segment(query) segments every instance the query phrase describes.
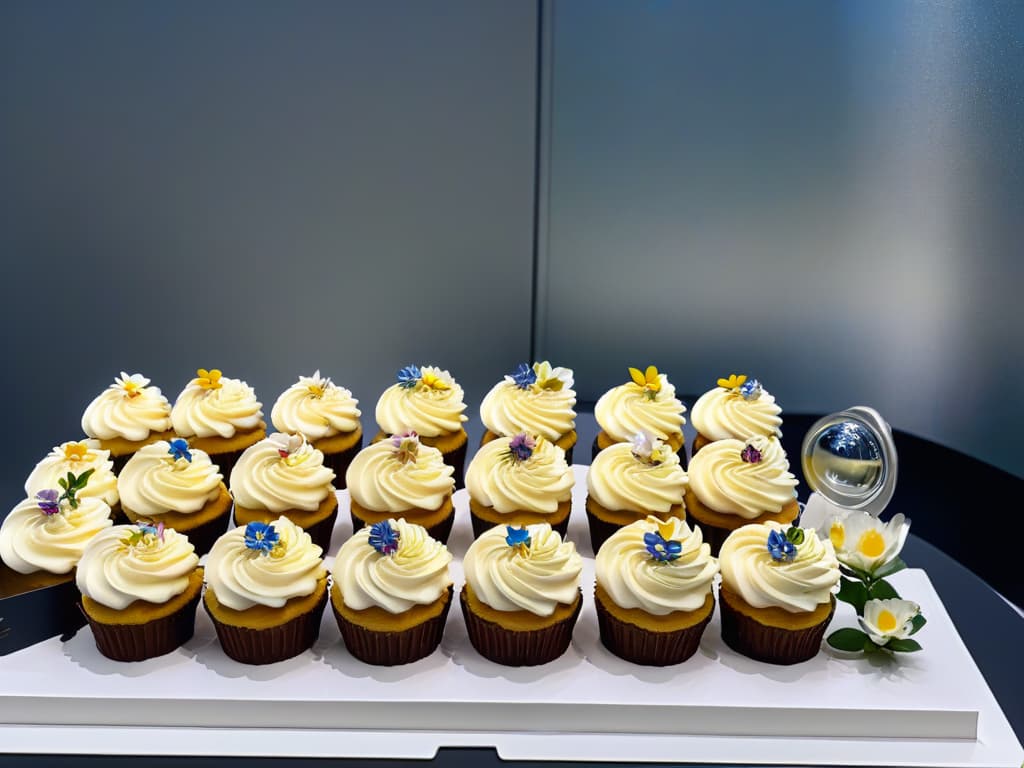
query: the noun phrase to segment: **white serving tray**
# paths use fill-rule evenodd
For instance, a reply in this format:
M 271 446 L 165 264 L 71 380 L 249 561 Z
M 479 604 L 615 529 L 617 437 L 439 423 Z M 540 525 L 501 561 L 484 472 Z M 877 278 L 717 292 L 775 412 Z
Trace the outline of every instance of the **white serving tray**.
M 695 657 L 668 669 L 641 667 L 613 657 L 600 643 L 592 597 L 593 563 L 584 511 L 586 468 L 579 465 L 570 534 L 584 556 L 584 605 L 568 653 L 542 668 L 507 668 L 482 659 L 470 646 L 457 602 L 450 613 L 442 647 L 428 658 L 404 667 L 384 668 L 362 664 L 347 653 L 328 607 L 319 640 L 310 651 L 290 660 L 258 668 L 240 664 L 223 655 L 205 611 L 198 612 L 195 637 L 179 651 L 145 662 L 126 664 L 107 660 L 96 651 L 88 627 L 64 644 L 55 638 L 0 659 L 0 743 L 4 752 L 208 755 L 266 755 L 430 758 L 444 746 L 494 746 L 505 759 L 527 759 L 871 765 L 1021 766 L 1024 752 L 923 571 L 909 570 L 892 577 L 897 590 L 920 603 L 929 621 L 919 636 L 925 651 L 889 660 L 844 657 L 826 648 L 812 661 L 786 668 L 763 664 L 738 655 L 721 642 L 716 611 Z M 456 493 L 457 522 L 449 544 L 455 556 L 453 575 L 458 590 L 462 581 L 461 559 L 471 540 L 466 491 Z M 347 493 L 340 492 L 340 516 L 330 553 L 350 534 Z M 850 607 L 840 603 L 832 628 L 857 624 Z

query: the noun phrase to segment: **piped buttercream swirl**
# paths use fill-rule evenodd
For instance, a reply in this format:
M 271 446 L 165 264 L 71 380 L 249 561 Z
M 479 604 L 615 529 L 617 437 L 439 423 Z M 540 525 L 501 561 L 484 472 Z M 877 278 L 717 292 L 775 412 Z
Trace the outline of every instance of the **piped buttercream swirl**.
M 190 448 L 191 461 L 172 456 L 168 441 L 159 441 L 144 447 L 130 458 L 118 477 L 118 488 L 124 507 L 138 517 L 157 518 L 169 512 L 191 514 L 199 511 L 220 495 L 222 477 L 218 468 L 204 451 Z
M 192 380 L 177 397 L 171 412 L 171 419 L 174 430 L 180 437 L 232 437 L 239 431 L 253 430 L 260 425 L 262 417 L 261 404 L 257 399 L 254 389 L 245 382 L 237 379 L 219 378 L 219 388 L 202 387 L 198 377 Z
M 424 380 L 439 381 L 440 386 L 417 385 L 408 387 L 397 384 L 388 387 L 381 395 L 376 405 L 375 418 L 381 430 L 390 435 L 414 429 L 421 437 L 435 437 L 460 431 L 463 423 L 469 419 L 464 414 L 466 407 L 463 390 L 448 371 L 432 366 L 425 366 L 420 369 Z
M 99 532 L 111 526 L 110 507 L 99 497 L 79 497 L 77 509 L 66 502 L 60 503 L 60 512 L 46 516 L 35 498 L 24 499 L 10 512 L 0 527 L 0 558 L 13 570 L 25 574 L 43 571 L 55 574 L 66 574 L 74 568 L 90 540 Z
M 335 385 L 329 378 L 321 377 L 318 370 L 310 377 L 300 376 L 298 381 L 281 394 L 273 405 L 271 419 L 275 428 L 281 432 L 302 434 L 309 440 L 317 440 L 339 434 L 353 432 L 360 428 L 360 411 L 357 406 L 358 402 L 348 389 Z
M 551 373 L 565 382 L 561 389 L 519 388 L 511 376 L 506 376 L 485 395 L 480 408 L 481 419 L 485 427 L 492 432 L 501 436 L 511 436 L 522 431 L 541 436 L 553 442 L 575 429 L 575 415 L 576 393 L 572 388 L 574 383 L 571 369 L 554 368 Z
M 437 449 L 420 443 L 414 457 L 404 462 L 399 459 L 391 440 L 382 440 L 363 449 L 355 456 L 346 473 L 346 485 L 352 499 L 365 509 L 396 514 L 412 509 L 438 510 L 454 490 L 453 468 L 444 462 L 441 452 Z
M 616 443 L 600 452 L 594 459 L 588 471 L 587 480 L 588 494 L 606 509 L 648 513 L 652 512 L 667 513 L 674 505 L 683 505 L 683 498 L 688 482 L 687 473 L 682 469 L 678 455 L 670 450 L 664 450 L 665 460 L 657 464 L 653 464 L 634 455 L 632 443 Z
M 473 500 L 502 514 L 526 511 L 547 514 L 556 512 L 560 503 L 570 500 L 574 481 L 572 470 L 565 461 L 565 451 L 544 438 L 538 439 L 528 460 L 516 460 L 510 456 L 512 438 L 500 437 L 487 443 L 477 451 L 466 472 L 466 486 Z
M 149 386 L 149 380 L 140 374 L 129 374 L 122 372 L 115 382 L 97 396 L 87 407 L 83 415 L 81 425 L 84 433 L 90 437 L 108 440 L 119 438 L 131 441 L 143 441 L 152 433 L 164 432 L 171 428 L 171 405 L 158 387 Z
M 789 471 L 789 464 L 781 444 L 777 439 L 758 436 L 742 441 L 730 438 L 706 444 L 691 460 L 688 469 L 690 488 L 699 500 L 714 511 L 732 514 L 748 519 L 753 519 L 765 513 L 777 513 L 795 498 L 796 479 Z M 760 455 L 760 461 L 750 462 L 743 460 L 743 451 L 750 444 Z
M 634 382 L 629 382 L 611 389 L 602 395 L 596 403 L 594 413 L 599 426 L 609 437 L 618 442 L 628 442 L 638 432 L 645 431 L 662 440 L 681 433 L 685 420 L 683 415 L 686 409 L 682 402 L 676 398 L 675 388 L 668 380 L 666 374 L 658 374 L 660 388 L 652 399 L 646 389 Z
M 720 440 L 731 438 L 742 440 L 756 435 L 781 437 L 781 408 L 777 405 L 774 396 L 763 390 L 757 399 L 747 400 L 734 388 L 726 388 L 719 386 L 705 393 L 694 403 L 691 415 L 693 425 L 699 433 L 711 440 Z
M 250 509 L 259 509 L 280 513 L 290 510 L 314 511 L 334 489 L 331 484 L 335 477 L 333 470 L 323 464 L 323 453 L 307 442 L 299 435 L 291 436 L 275 433 L 245 450 L 232 470 L 230 478 L 230 491 L 236 503 Z
M 94 496 L 100 498 L 111 507 L 118 504 L 117 479 L 113 471 L 113 463 L 109 458 L 109 451 L 100 448 L 98 440 L 90 438 L 82 441 L 69 441 L 53 448 L 35 467 L 30 474 L 25 484 L 26 497 L 33 497 L 41 490 L 58 488 L 58 480 L 66 477 L 69 472 L 77 476 L 91 469 L 93 473 L 84 489 L 77 494 L 79 498 Z

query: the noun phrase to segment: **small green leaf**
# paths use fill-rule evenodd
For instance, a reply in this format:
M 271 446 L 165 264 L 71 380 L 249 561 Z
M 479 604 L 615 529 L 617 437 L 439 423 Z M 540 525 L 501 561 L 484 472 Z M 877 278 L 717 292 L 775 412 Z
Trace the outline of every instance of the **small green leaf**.
M 60 488 L 64 490 L 65 492 L 68 490 L 68 486 L 67 481 L 63 478 L 59 478 L 58 480 L 58 484 Z
M 910 633 L 912 635 L 919 631 L 927 622 L 926 618 L 922 614 L 918 613 L 912 620 L 911 623 L 913 628 Z
M 900 597 L 896 590 L 888 582 L 883 579 L 879 579 L 878 581 L 874 582 L 868 590 L 870 599 L 899 599 Z
M 898 557 L 896 557 L 873 574 L 874 579 L 880 579 L 891 575 L 906 568 L 906 563 Z
M 907 638 L 908 639 L 893 639 L 889 640 L 885 647 L 889 650 L 897 652 L 914 652 L 922 650 L 922 646 L 915 640 Z
M 865 642 L 864 640 L 863 650 L 867 653 L 872 653 L 881 650 L 881 646 L 878 645 L 872 641 L 869 637 L 865 636 Z
M 844 577 L 841 580 L 840 588 L 836 596 L 838 600 L 851 604 L 855 608 L 857 615 L 862 615 L 865 603 L 868 599 L 868 591 L 864 584 Z
M 844 628 L 836 631 L 829 635 L 826 642 L 835 649 L 853 652 L 864 650 L 865 646 L 865 641 L 870 642 L 870 640 L 866 634 L 860 630 L 852 628 Z
M 787 539 L 792 543 L 797 546 L 803 543 L 804 539 L 804 532 L 799 526 L 790 526 L 787 531 L 786 534 Z

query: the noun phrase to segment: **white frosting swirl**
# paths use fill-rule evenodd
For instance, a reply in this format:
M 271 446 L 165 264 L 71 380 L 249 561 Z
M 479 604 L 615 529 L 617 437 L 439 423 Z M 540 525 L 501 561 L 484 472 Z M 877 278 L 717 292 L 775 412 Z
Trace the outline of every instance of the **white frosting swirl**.
M 280 395 L 272 408 L 271 417 L 274 427 L 281 432 L 302 434 L 310 441 L 345 433 L 351 433 L 360 428 L 358 402 L 348 389 L 335 385 L 330 379 L 321 377 L 318 370 L 312 377 L 300 376 L 299 381 Z
M 407 388 L 397 384 L 390 386 L 381 394 L 375 409 L 376 420 L 381 430 L 390 435 L 412 430 L 424 437 L 433 437 L 458 432 L 462 429 L 462 423 L 469 419 L 463 413 L 466 408 L 463 390 L 448 371 L 432 366 L 425 366 L 420 369 L 425 381 L 434 378 L 445 384 L 447 388 L 437 388 L 421 384 Z
M 526 526 L 531 541 L 524 554 L 506 542 L 507 526 L 496 526 L 475 540 L 466 552 L 463 562 L 466 580 L 476 597 L 484 604 L 498 611 L 515 611 L 524 610 L 539 616 L 551 616 L 559 604 L 570 605 L 577 599 L 582 560 L 571 541 L 565 541 L 545 523 Z
M 413 509 L 438 510 L 454 490 L 454 469 L 444 462 L 441 452 L 435 448 L 420 443 L 415 459 L 404 463 L 398 460 L 395 448 L 390 440 L 382 440 L 363 449 L 354 457 L 346 473 L 345 481 L 352 500 L 367 510 L 397 514 Z
M 660 390 L 653 399 L 649 398 L 645 389 L 632 381 L 609 390 L 600 397 L 595 406 L 594 415 L 601 429 L 616 442 L 629 442 L 637 432 L 645 431 L 662 440 L 681 433 L 685 420 L 683 414 L 686 409 L 682 402 L 676 398 L 675 388 L 668 380 L 666 374 L 659 374 Z
M 78 507 L 74 509 L 66 501 L 61 503 L 60 512 L 50 515 L 44 514 L 35 498 L 24 499 L 7 516 L 0 527 L 0 558 L 13 570 L 22 574 L 44 571 L 55 574 L 69 573 L 78 562 L 88 542 L 100 531 L 111 526 L 110 508 L 102 499 L 95 497 L 80 497 Z
M 768 549 L 767 541 L 771 531 L 785 532 L 786 528 L 774 521 L 763 524 L 748 524 L 732 532 L 721 547 L 719 558 L 723 583 L 750 605 L 759 608 L 780 607 L 792 613 L 809 612 L 830 601 L 831 595 L 840 578 L 839 566 L 831 542 L 820 540 L 812 528 L 803 529 L 804 541 L 796 546 L 796 555 L 792 561 L 774 560 Z
M 169 528 L 163 530 L 163 541 L 151 533 L 143 533 L 136 525 L 123 525 L 110 528 L 97 534 L 90 542 L 79 561 L 76 576 L 77 585 L 82 594 L 109 608 L 122 611 L 138 599 L 157 604 L 163 604 L 187 590 L 190 577 L 198 565 L 199 559 L 187 537 Z
M 205 388 L 199 385 L 199 379 L 195 378 L 188 384 L 175 401 L 171 414 L 174 431 L 181 437 L 232 437 L 239 431 L 252 430 L 260 425 L 263 414 L 253 388 L 243 381 L 227 378 L 219 378 L 220 388 Z
M 138 374 L 128 375 L 123 371 L 116 381 L 97 396 L 87 407 L 83 415 L 81 424 L 83 432 L 90 437 L 109 440 L 119 438 L 131 441 L 143 441 L 152 433 L 164 432 L 171 428 L 171 406 L 158 387 L 148 385 L 150 380 Z
M 599 452 L 593 460 L 587 475 L 588 494 L 605 509 L 648 513 L 652 512 L 667 513 L 674 505 L 683 505 L 683 499 L 688 480 L 686 472 L 682 469 L 678 455 L 670 450 L 664 450 L 665 460 L 658 464 L 652 464 L 635 457 L 631 443 L 617 443 Z
M 283 607 L 288 600 L 313 594 L 318 581 L 327 573 L 321 557 L 322 549 L 313 544 L 310 535 L 283 516 L 271 523 L 279 538 L 279 546 L 269 553 L 247 547 L 245 541 L 246 526 L 241 526 L 225 533 L 217 540 L 208 556 L 205 571 L 206 581 L 220 603 L 233 610 L 245 610 L 256 605 L 278 608 Z
M 664 523 L 653 515 L 617 530 L 601 547 L 595 559 L 596 580 L 617 606 L 627 609 L 640 609 L 652 615 L 666 615 L 674 611 L 694 611 L 703 606 L 719 568 L 718 563 L 710 553 L 710 546 L 704 542 L 699 528 L 690 529 L 684 521 L 674 517 Z M 680 556 L 675 560 L 661 562 L 653 558 L 644 540 L 646 534 L 660 535 L 666 541 L 675 541 L 681 544 Z
M 794 500 L 797 480 L 788 470 L 789 464 L 780 442 L 776 439 L 757 436 L 744 441 L 729 438 L 707 444 L 691 459 L 688 469 L 690 487 L 701 502 L 717 512 L 734 514 L 747 519 L 753 519 L 765 513 L 775 513 Z M 761 460 L 755 463 L 743 461 L 742 453 L 748 444 L 761 453 Z
M 156 518 L 169 512 L 191 514 L 199 511 L 219 496 L 222 476 L 205 452 L 195 448 L 189 449 L 193 460 L 176 459 L 171 455 L 169 441 L 159 441 L 143 447 L 128 460 L 118 479 L 118 488 L 124 507 L 139 517 Z
M 25 484 L 26 497 L 33 498 L 37 492 L 47 489 L 59 489 L 58 480 L 66 477 L 69 472 L 77 476 L 91 469 L 94 473 L 89 477 L 86 487 L 78 493 L 78 498 L 91 497 L 99 497 L 112 508 L 118 503 L 117 478 L 112 470 L 113 462 L 109 460 L 109 451 L 101 449 L 97 439 L 89 439 L 81 441 L 69 441 L 53 448 L 35 467 L 30 474 Z
M 520 461 L 509 458 L 511 438 L 501 437 L 488 442 L 477 451 L 466 472 L 466 487 L 474 500 L 503 514 L 527 511 L 548 514 L 556 512 L 560 503 L 570 499 L 574 481 L 572 470 L 566 462 L 564 450 L 544 439 L 538 439 L 529 459 Z
M 332 574 L 334 583 L 339 587 L 345 605 L 354 610 L 378 607 L 392 614 L 402 613 L 417 605 L 428 605 L 437 601 L 452 583 L 449 572 L 452 556 L 444 544 L 430 537 L 426 529 L 401 519 L 387 521 L 398 534 L 398 547 L 395 553 L 387 555 L 379 553 L 369 542 L 371 526 L 362 528 L 343 544 L 337 556 Z
M 763 390 L 760 396 L 753 400 L 747 400 L 736 390 L 717 387 L 702 395 L 694 404 L 691 415 L 693 425 L 700 434 L 713 441 L 731 438 L 742 440 L 756 435 L 781 437 L 781 409 L 771 394 Z
M 565 382 L 561 389 L 548 389 L 533 387 L 523 389 L 518 387 L 511 376 L 506 376 L 485 395 L 480 408 L 481 420 L 487 429 L 500 436 L 511 436 L 523 431 L 554 441 L 575 429 L 575 415 L 576 393 L 572 388 L 574 383 L 571 370 L 563 368 L 554 368 L 553 376 Z
M 335 477 L 334 471 L 324 465 L 322 452 L 314 448 L 300 436 L 295 435 L 289 448 L 283 448 L 288 442 L 287 436 L 276 433 L 245 450 L 232 470 L 230 478 L 230 491 L 236 503 L 249 509 L 259 509 L 280 513 L 290 510 L 314 511 L 334 489 L 331 484 Z

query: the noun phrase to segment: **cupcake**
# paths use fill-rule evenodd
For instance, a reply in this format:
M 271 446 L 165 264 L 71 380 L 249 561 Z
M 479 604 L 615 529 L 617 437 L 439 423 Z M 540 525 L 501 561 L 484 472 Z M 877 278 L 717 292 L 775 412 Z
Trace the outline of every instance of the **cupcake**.
M 691 415 L 693 425 L 697 432 L 691 451 L 691 458 L 705 445 L 714 441 L 732 438 L 742 440 L 755 436 L 760 436 L 781 438 L 781 408 L 777 405 L 773 396 L 763 389 L 759 381 L 743 375 L 732 374 L 727 378 L 718 379 L 718 386 L 702 395 L 694 404 Z
M 712 583 L 719 567 L 699 529 L 691 530 L 684 521 L 676 518 L 665 520 L 650 516 L 619 529 L 602 546 L 595 559 L 596 579 L 595 599 L 602 643 L 615 655 L 638 664 L 665 666 L 680 663 L 694 654 L 714 609 Z
M 192 447 L 204 451 L 227 477 L 238 458 L 245 449 L 266 437 L 266 425 L 262 418 L 261 406 L 252 387 L 242 381 L 223 377 L 220 370 L 199 369 L 196 376 L 178 396 L 170 413 L 174 432 L 180 437 L 188 439 Z
M 795 489 L 798 481 L 789 471 L 789 464 L 779 439 L 760 436 L 744 441 L 729 438 L 710 443 L 691 459 L 688 471 L 689 485 L 685 495 L 685 505 L 692 524 L 699 525 L 714 555 L 730 532 L 749 523 L 775 522 L 786 525 L 797 518 L 799 511 Z
M 175 438 L 170 441 L 161 441 L 146 446 L 133 456 L 118 477 L 118 489 L 125 515 L 130 522 L 153 522 L 187 535 L 190 544 L 199 555 L 206 554 L 220 535 L 229 527 L 231 500 L 219 469 L 204 451 L 193 447 L 184 438 Z
M 811 528 L 787 527 L 773 521 L 746 525 L 732 532 L 722 546 L 719 558 L 722 577 L 720 589 L 722 636 L 724 641 L 737 652 L 757 660 L 777 664 L 793 664 L 812 658 L 818 651 L 835 606 L 834 590 L 840 579 L 840 570 L 831 542 L 821 540 Z
M 333 470 L 343 489 L 347 467 L 362 445 L 361 413 L 357 406 L 358 402 L 349 390 L 335 385 L 328 377 L 321 377 L 318 369 L 311 377 L 300 376 L 299 381 L 280 395 L 272 408 L 271 421 L 276 431 L 302 435 L 324 454 L 324 465 Z
M 301 436 L 275 433 L 247 449 L 238 460 L 230 476 L 230 491 L 234 501 L 234 519 L 236 525 L 245 525 L 251 522 L 269 523 L 283 515 L 306 532 L 317 546 L 326 551 L 329 547 L 337 514 L 337 497 L 332 484 L 335 478 L 333 471 L 324 465 L 324 456 Z
M 380 430 L 373 440 L 377 442 L 393 435 L 414 431 L 422 444 L 437 448 L 454 471 L 455 489 L 464 486 L 464 468 L 468 437 L 462 423 L 468 420 L 464 413 L 465 407 L 463 390 L 448 371 L 436 367 L 409 365 L 397 373 L 397 382 L 384 391 L 377 402 L 375 416 Z
M 79 476 L 70 475 L 57 481 L 59 487 L 40 490 L 33 497 L 25 499 L 12 509 L 0 526 L 0 558 L 4 566 L 0 571 L 0 594 L 8 596 L 58 584 L 73 583 L 75 567 L 90 540 L 101 531 L 112 526 L 109 507 L 101 497 L 79 495 L 87 487 L 92 471 L 87 470 Z
M 349 467 L 346 480 L 350 496 L 350 511 L 354 530 L 358 531 L 365 526 L 387 521 L 392 518 L 402 518 L 425 528 L 431 537 L 446 543 L 452 528 L 455 513 L 452 498 L 454 487 L 453 468 L 445 463 L 439 449 L 421 444 L 415 432 L 396 435 L 371 445 L 359 452 Z
M 553 368 L 547 361 L 531 365 L 520 363 L 511 375 L 507 375 L 487 393 L 481 404 L 480 415 L 486 430 L 482 438 L 483 445 L 499 437 L 511 437 L 521 432 L 542 437 L 564 450 L 568 464 L 572 464 L 573 448 L 576 442 L 575 415 L 576 394 L 573 388 L 573 370 L 560 367 Z
M 478 450 L 468 468 L 466 477 L 474 536 L 478 536 L 495 525 L 526 525 L 546 522 L 562 536 L 566 534 L 570 515 L 574 475 L 562 449 L 544 438 L 521 433 L 512 437 L 501 437 L 488 442 Z
M 169 653 L 183 644 L 193 636 L 196 610 L 202 589 L 203 570 L 198 567 L 199 559 L 188 537 L 159 523 L 115 526 L 98 533 L 88 544 L 77 567 L 76 582 L 82 597 L 82 610 L 92 630 L 98 650 L 105 656 L 117 661 L 139 661 Z
M 583 562 L 572 543 L 565 540 L 545 522 L 524 527 L 497 526 L 485 532 L 471 544 L 464 558 L 465 584 L 460 593 L 460 602 L 470 641 L 480 654 L 491 661 L 508 666 L 532 666 L 546 663 L 559 657 L 567 650 L 582 603 L 579 581 Z
M 33 498 L 41 490 L 58 488 L 58 481 L 71 473 L 77 476 L 92 470 L 85 488 L 78 494 L 79 498 L 95 496 L 101 498 L 111 509 L 112 518 L 116 521 L 121 512 L 121 508 L 117 488 L 117 479 L 113 471 L 113 462 L 109 457 L 109 451 L 102 449 L 98 440 L 92 438 L 81 441 L 69 441 L 53 448 L 33 469 L 25 484 L 26 497 Z
M 685 519 L 684 496 L 688 481 L 686 472 L 682 469 L 678 454 L 668 445 L 648 433 L 640 432 L 631 443 L 616 443 L 601 451 L 593 461 L 588 471 L 586 509 L 593 550 L 596 554 L 605 540 L 620 528 L 652 515 L 664 520 L 672 518 Z
M 402 519 L 390 519 L 359 530 L 341 548 L 336 558 L 332 576 L 331 604 L 346 647 L 353 656 L 367 663 L 388 666 L 410 663 L 431 654 L 440 644 L 453 593 L 449 567 L 452 557 L 445 545 L 431 537 L 425 528 Z
M 655 366 L 649 366 L 644 373 L 635 368 L 629 368 L 631 381 L 611 389 L 601 396 L 595 406 L 594 414 L 600 428 L 593 445 L 592 456 L 616 443 L 630 443 L 637 433 L 646 432 L 669 445 L 672 451 L 678 453 L 681 459 L 685 461 L 685 446 L 683 432 L 685 405 L 676 398 L 675 389 L 665 374 L 659 373 Z
M 145 445 L 158 440 L 170 439 L 173 435 L 170 404 L 159 388 L 150 385 L 150 380 L 141 374 L 129 374 L 122 372 L 112 385 L 98 395 L 87 407 L 83 415 L 81 425 L 86 436 L 99 440 L 99 448 L 108 452 L 113 462 L 115 472 L 119 472 L 131 455 Z
M 250 664 L 265 664 L 291 658 L 310 648 L 318 636 L 323 611 L 327 598 L 327 570 L 321 558 L 322 551 L 301 528 L 282 515 L 271 524 L 255 522 L 233 529 L 220 537 L 207 558 L 205 573 L 207 588 L 202 602 L 213 622 L 220 644 L 227 655 L 239 662 Z

